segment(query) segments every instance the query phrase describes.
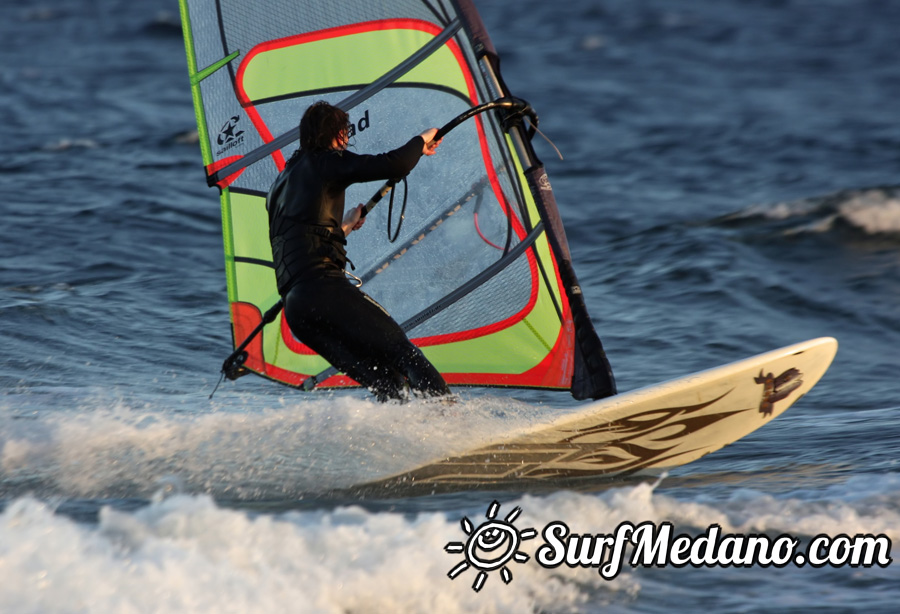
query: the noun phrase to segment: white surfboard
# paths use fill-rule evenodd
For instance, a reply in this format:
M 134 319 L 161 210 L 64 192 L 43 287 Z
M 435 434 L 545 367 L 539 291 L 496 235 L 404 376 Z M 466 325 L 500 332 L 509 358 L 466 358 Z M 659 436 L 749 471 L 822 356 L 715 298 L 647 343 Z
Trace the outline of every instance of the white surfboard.
M 622 477 L 639 473 L 655 473 L 691 462 L 748 435 L 781 414 L 813 387 L 829 367 L 838 348 L 834 338 L 818 338 L 698 373 L 587 404 L 583 409 L 547 423 L 512 433 L 504 438 L 456 456 L 436 459 L 418 468 L 361 486 L 366 489 L 404 490 L 415 489 L 455 490 L 461 488 L 482 488 L 526 481 L 567 481 L 572 479 Z

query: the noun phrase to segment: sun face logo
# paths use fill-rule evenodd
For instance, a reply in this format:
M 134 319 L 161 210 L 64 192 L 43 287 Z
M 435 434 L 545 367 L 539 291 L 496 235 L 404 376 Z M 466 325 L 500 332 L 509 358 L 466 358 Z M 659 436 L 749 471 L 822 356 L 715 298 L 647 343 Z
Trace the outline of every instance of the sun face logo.
M 467 517 L 463 517 L 460 524 L 468 539 L 465 543 L 459 542 L 450 542 L 444 547 L 447 553 L 464 553 L 465 559 L 448 572 L 448 576 L 452 581 L 470 567 L 475 567 L 479 572 L 472 586 L 473 591 L 479 592 L 484 585 L 490 572 L 499 569 L 502 580 L 508 585 L 513 579 L 512 573 L 506 565 L 511 560 L 521 564 L 527 562 L 530 556 L 517 550 L 522 541 L 534 538 L 538 532 L 532 528 L 519 531 L 513 524 L 521 512 L 521 507 L 516 507 L 502 520 L 496 519 L 501 505 L 495 500 L 488 508 L 486 514 L 487 522 L 483 523 L 476 529 Z

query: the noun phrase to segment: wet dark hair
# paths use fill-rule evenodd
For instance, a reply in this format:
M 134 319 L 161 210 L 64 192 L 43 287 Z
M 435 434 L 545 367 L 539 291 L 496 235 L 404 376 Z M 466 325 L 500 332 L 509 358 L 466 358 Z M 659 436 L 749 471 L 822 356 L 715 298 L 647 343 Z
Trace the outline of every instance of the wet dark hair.
M 342 131 L 347 129 L 349 121 L 349 115 L 343 110 L 324 101 L 319 101 L 310 106 L 305 112 L 299 124 L 300 140 L 301 149 L 308 151 L 319 150 L 330 150 L 335 139 L 339 137 Z

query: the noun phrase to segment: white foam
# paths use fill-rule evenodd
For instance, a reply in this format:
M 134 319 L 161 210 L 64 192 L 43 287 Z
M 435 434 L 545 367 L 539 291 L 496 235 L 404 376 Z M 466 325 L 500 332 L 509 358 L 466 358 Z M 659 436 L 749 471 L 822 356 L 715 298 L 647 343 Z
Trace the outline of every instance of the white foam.
M 189 492 L 241 498 L 293 497 L 305 493 L 345 487 L 408 470 L 429 460 L 466 450 L 515 426 L 534 421 L 547 410 L 508 399 L 488 397 L 451 406 L 418 402 L 381 404 L 347 395 L 323 396 L 297 403 L 281 400 L 281 407 L 244 411 L 211 411 L 206 413 L 166 411 L 158 407 L 138 407 L 119 401 L 67 411 L 40 412 L 31 420 L 0 418 L 0 476 L 6 484 L 39 482 L 43 491 L 69 496 L 149 496 L 163 479 L 177 481 Z
M 456 560 L 442 550 L 448 541 L 459 538 L 459 525 L 440 514 L 425 514 L 410 520 L 399 514 L 374 514 L 354 507 L 328 512 L 291 513 L 280 517 L 250 517 L 239 511 L 220 509 L 207 497 L 175 497 L 133 514 L 104 511 L 98 526 L 80 525 L 54 514 L 47 506 L 30 499 L 17 500 L 0 518 L 0 551 L 4 552 L 4 580 L 0 587 L 0 610 L 13 612 L 231 612 L 245 614 L 291 612 L 339 614 L 377 612 L 431 613 L 530 612 L 535 605 L 561 612 L 585 599 L 578 587 L 553 578 L 538 578 L 541 569 L 518 564 L 509 587 L 493 577 L 479 594 L 469 588 L 472 577 L 451 581 L 445 576 Z
M 444 551 L 445 544 L 465 538 L 458 520 L 465 514 L 477 525 L 482 521 L 489 499 L 472 495 L 470 509 L 445 513 L 375 513 L 356 507 L 255 516 L 240 510 L 219 508 L 209 497 L 177 495 L 132 513 L 104 509 L 96 525 L 80 524 L 54 513 L 50 506 L 30 498 L 16 499 L 0 516 L 0 612 L 105 612 L 330 613 L 417 612 L 459 614 L 543 612 L 602 612 L 610 604 L 640 599 L 644 575 L 627 567 L 612 583 L 603 581 L 594 569 L 544 569 L 535 563 L 533 555 L 542 538 L 523 542 L 521 550 L 533 556 L 527 563 L 509 564 L 514 578 L 508 586 L 493 572 L 479 594 L 470 589 L 476 573 L 470 569 L 452 581 L 446 575 L 462 556 Z M 519 504 L 523 511 L 515 526 L 540 529 L 551 520 L 564 520 L 575 533 L 610 533 L 621 521 L 672 521 L 682 530 L 718 523 L 724 530 L 786 532 L 805 535 L 865 532 L 900 537 L 897 488 L 898 476 L 882 476 L 837 486 L 813 499 L 807 496 L 780 499 L 743 490 L 723 502 L 684 501 L 657 492 L 649 485 L 617 489 L 596 496 L 563 492 L 547 497 L 529 497 L 501 504 L 501 516 Z M 761 584 L 772 592 L 787 591 L 781 598 L 813 592 L 820 578 L 779 570 L 733 569 L 743 583 L 790 575 L 791 582 Z M 684 573 L 710 574 L 710 570 L 662 570 L 646 580 L 671 591 L 683 585 Z M 879 578 L 884 569 L 863 572 Z
M 798 226 L 786 231 L 787 234 L 824 233 L 831 231 L 838 220 L 842 220 L 866 233 L 871 235 L 900 233 L 900 198 L 895 188 L 874 188 L 870 189 L 846 191 L 826 197 L 812 198 L 774 204 L 753 205 L 731 217 L 736 218 L 751 218 L 757 216 L 776 221 L 784 221 L 796 218 L 804 218 Z
M 747 208 L 741 215 L 745 217 L 760 216 L 770 219 L 779 221 L 807 215 L 816 211 L 819 207 L 817 203 L 807 200 L 800 200 L 798 201 L 778 203 L 774 205 L 757 205 Z
M 900 199 L 890 193 L 879 190 L 867 190 L 842 203 L 839 207 L 840 214 L 851 224 L 870 234 L 900 233 Z

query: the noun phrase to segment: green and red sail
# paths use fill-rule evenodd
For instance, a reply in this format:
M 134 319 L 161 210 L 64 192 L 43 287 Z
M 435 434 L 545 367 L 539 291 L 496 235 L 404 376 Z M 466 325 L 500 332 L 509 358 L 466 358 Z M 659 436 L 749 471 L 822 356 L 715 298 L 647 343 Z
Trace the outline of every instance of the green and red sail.
M 311 103 L 324 99 L 347 110 L 353 125 L 351 144 L 357 151 L 375 153 L 395 148 L 427 126 L 439 126 L 477 106 L 510 95 L 498 72 L 498 58 L 472 3 L 461 0 L 328 1 L 262 0 L 180 0 L 188 62 L 207 183 L 220 187 L 226 275 L 235 346 L 246 340 L 278 301 L 265 206 L 266 191 L 297 146 L 299 117 Z M 388 206 L 374 208 L 365 227 L 349 237 L 348 252 L 366 291 L 392 314 L 452 385 L 569 389 L 576 398 L 597 398 L 616 393 L 612 373 L 583 302 L 548 179 L 530 144 L 534 118 L 526 119 L 520 106 L 498 107 L 459 124 L 445 139 L 437 155 L 422 161 L 407 178 L 408 209 L 396 242 L 387 239 Z M 281 313 L 249 342 L 244 368 L 288 385 L 350 386 L 356 383 L 342 374 L 328 375 L 329 364 L 293 337 Z M 365 202 L 381 185 L 364 183 L 347 189 L 347 203 Z

